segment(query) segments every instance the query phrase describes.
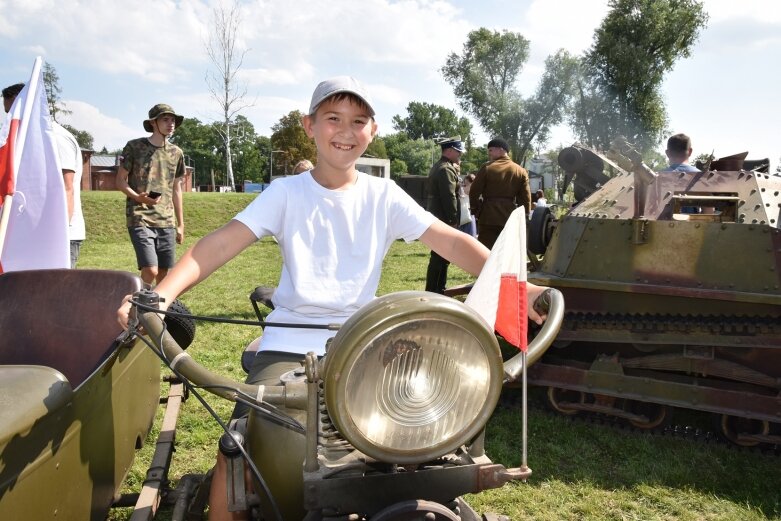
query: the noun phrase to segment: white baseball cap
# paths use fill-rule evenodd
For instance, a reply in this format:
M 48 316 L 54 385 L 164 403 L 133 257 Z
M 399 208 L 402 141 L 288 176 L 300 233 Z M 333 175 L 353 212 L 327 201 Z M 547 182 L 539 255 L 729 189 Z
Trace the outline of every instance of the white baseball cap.
M 361 99 L 368 107 L 372 118 L 375 114 L 370 95 L 366 87 L 353 77 L 347 76 L 337 76 L 321 82 L 318 85 L 313 93 L 308 114 L 311 115 L 315 113 L 319 105 L 328 98 L 334 95 L 342 93 L 349 93 L 354 95 Z

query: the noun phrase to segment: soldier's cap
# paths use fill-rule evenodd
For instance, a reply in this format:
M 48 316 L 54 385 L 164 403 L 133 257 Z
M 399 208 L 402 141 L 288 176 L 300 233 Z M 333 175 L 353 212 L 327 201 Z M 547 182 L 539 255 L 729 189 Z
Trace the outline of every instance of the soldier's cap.
M 347 76 L 338 76 L 325 80 L 318 84 L 313 93 L 309 109 L 308 115 L 313 115 L 321 104 L 327 99 L 332 96 L 343 93 L 348 93 L 356 96 L 364 102 L 368 108 L 372 117 L 376 114 L 367 88 L 353 77 Z
M 144 120 L 143 125 L 144 129 L 148 132 L 154 132 L 150 122 L 165 114 L 170 114 L 174 116 L 176 128 L 178 127 L 183 123 L 184 116 L 176 114 L 173 108 L 167 104 L 161 103 L 153 106 L 148 113 L 148 119 Z
M 444 150 L 448 148 L 452 148 L 459 152 L 463 154 L 466 150 L 460 136 L 441 139 L 436 142 L 441 146 L 442 150 Z
M 509 152 L 509 145 L 506 140 L 498 137 L 493 139 L 488 142 L 487 148 L 501 148 L 508 152 Z

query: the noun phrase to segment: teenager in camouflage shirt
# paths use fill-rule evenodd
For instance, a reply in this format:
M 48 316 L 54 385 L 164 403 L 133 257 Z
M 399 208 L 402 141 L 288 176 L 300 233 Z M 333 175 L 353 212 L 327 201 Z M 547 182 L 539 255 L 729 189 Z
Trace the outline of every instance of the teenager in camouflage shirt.
M 129 233 L 135 251 L 142 280 L 149 284 L 162 280 L 175 262 L 175 243 L 182 243 L 184 236 L 182 185 L 185 173 L 183 151 L 167 141 L 183 120 L 183 116 L 177 115 L 171 106 L 157 103 L 149 112 L 149 118 L 144 121 L 144 127 L 152 136 L 131 140 L 124 147 L 117 176 L 117 188 L 127 196 L 126 207 L 126 216 Z

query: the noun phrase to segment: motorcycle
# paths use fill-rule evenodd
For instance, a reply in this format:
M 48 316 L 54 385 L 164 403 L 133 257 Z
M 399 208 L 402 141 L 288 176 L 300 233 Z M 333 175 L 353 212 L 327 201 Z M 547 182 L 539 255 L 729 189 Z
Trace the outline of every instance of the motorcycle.
M 254 520 L 353 521 L 397 521 L 420 520 L 459 521 L 496 521 L 508 518 L 491 514 L 478 515 L 461 496 L 499 487 L 510 481 L 527 480 L 531 474 L 524 457 L 520 468 L 507 468 L 491 461 L 485 452 L 485 427 L 497 404 L 503 384 L 517 379 L 549 346 L 557 334 L 563 315 L 563 298 L 558 290 L 548 289 L 534 304 L 549 317 L 527 349 L 504 362 L 494 331 L 470 308 L 454 298 L 414 290 L 388 294 L 364 306 L 337 329 L 322 358 L 307 353 L 301 367 L 281 375 L 277 385 L 253 385 L 232 381 L 201 366 L 173 339 L 157 308 L 157 295 L 147 289 L 136 292 L 133 298 L 135 313 L 152 349 L 190 389 L 201 388 L 226 399 L 249 405 L 248 417 L 230 422 L 218 446 L 227 460 L 228 508 L 232 511 L 249 511 Z M 203 509 L 204 490 L 187 499 L 188 507 L 179 510 L 173 519 L 197 519 Z M 207 478 L 200 489 L 210 486 Z

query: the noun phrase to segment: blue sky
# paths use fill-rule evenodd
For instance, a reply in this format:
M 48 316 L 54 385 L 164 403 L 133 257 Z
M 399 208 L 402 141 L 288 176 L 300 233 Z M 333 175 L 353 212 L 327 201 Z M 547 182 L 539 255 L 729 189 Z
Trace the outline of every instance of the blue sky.
M 314 86 L 322 79 L 339 74 L 352 74 L 368 85 L 376 102 L 380 133 L 392 133 L 392 116 L 404 113 L 409 101 L 426 101 L 459 110 L 451 89 L 438 72 L 450 52 L 460 52 L 469 31 L 479 27 L 520 32 L 531 41 L 530 58 L 520 76 L 519 89 L 529 95 L 535 88 L 546 57 L 561 47 L 579 55 L 591 44 L 593 33 L 607 10 L 607 1 L 599 0 L 319 0 L 258 0 L 242 2 L 243 20 L 239 46 L 247 50 L 242 74 L 252 106 L 242 111 L 260 134 L 271 135 L 270 127 L 291 110 L 306 110 Z M 62 120 L 94 135 L 96 148 L 120 148 L 128 140 L 145 134 L 141 124 L 152 104 L 168 102 L 180 113 L 208 122 L 220 117 L 203 79 L 210 65 L 203 49 L 215 0 L 92 0 L 0 0 L 0 86 L 28 80 L 35 57 L 40 55 L 57 69 L 66 107 L 74 113 Z M 714 151 L 717 157 L 749 150 L 749 158 L 769 157 L 774 169 L 781 155 L 781 103 L 778 92 L 781 81 L 781 3 L 768 0 L 704 0 L 710 21 L 689 58 L 679 61 L 663 86 L 672 131 L 691 134 L 696 154 Z M 549 146 L 570 145 L 574 139 L 564 126 L 555 131 Z M 476 124 L 478 145 L 489 140 Z

